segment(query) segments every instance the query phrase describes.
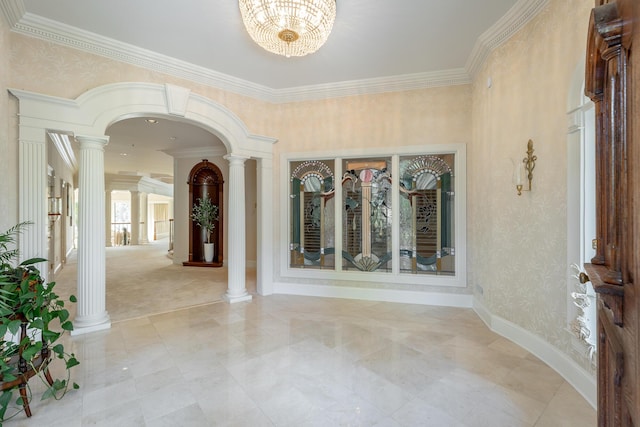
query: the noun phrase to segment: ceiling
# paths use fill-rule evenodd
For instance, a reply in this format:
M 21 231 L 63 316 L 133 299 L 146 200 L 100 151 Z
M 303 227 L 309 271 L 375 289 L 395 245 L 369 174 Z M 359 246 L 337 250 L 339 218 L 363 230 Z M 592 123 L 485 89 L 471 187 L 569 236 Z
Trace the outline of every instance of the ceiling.
M 245 31 L 236 0 L 134 0 L 87 1 L 69 0 L 3 0 L 2 11 L 16 32 L 65 44 L 116 59 L 140 64 L 166 72 L 273 102 L 295 99 L 296 94 L 322 92 L 326 96 L 339 96 L 358 86 L 358 93 L 373 91 L 406 90 L 408 85 L 428 86 L 467 83 L 490 49 L 518 24 L 529 19 L 545 4 L 546 0 L 338 0 L 336 20 L 328 42 L 315 53 L 304 57 L 285 58 L 265 51 L 254 43 Z M 109 127 L 110 142 L 105 153 L 106 172 L 135 171 L 160 176 L 173 174 L 172 158 L 157 150 L 173 148 L 178 140 L 181 147 L 195 147 L 215 143 L 213 135 L 183 123 L 163 120 L 152 126 L 141 119 L 129 119 Z

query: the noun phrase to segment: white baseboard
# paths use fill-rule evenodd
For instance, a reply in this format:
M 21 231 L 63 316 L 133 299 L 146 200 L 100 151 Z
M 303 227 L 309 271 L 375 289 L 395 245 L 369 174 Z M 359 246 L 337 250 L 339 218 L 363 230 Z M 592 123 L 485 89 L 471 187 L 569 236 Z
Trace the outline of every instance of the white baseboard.
M 273 285 L 273 294 L 284 294 L 310 296 L 366 300 L 415 304 L 431 305 L 470 308 L 473 306 L 473 302 L 472 295 L 428 292 L 408 291 L 404 291 L 396 289 L 379 289 L 322 285 L 300 284 L 276 282 Z
M 553 369 L 578 391 L 594 409 L 597 405 L 597 390 L 596 379 L 567 355 L 543 339 L 527 330 L 513 323 L 498 316 L 492 315 L 480 300 L 473 298 L 473 308 L 478 315 L 492 331 L 506 338 L 522 347 L 540 359 Z

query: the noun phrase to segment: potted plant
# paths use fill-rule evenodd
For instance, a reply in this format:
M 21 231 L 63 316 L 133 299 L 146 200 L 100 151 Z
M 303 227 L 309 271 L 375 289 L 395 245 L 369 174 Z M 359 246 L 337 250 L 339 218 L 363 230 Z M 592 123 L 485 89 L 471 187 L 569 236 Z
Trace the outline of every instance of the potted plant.
M 79 363 L 73 354 L 66 353 L 63 345 L 59 342 L 64 332 L 74 329 L 64 302 L 54 291 L 55 282 L 46 283 L 35 265 L 46 260 L 42 258 L 33 258 L 14 265 L 19 252 L 15 248 L 16 236 L 30 223 L 21 223 L 0 234 L 0 423 L 24 410 L 27 416 L 31 416 L 29 402 L 31 395 L 28 381 L 33 377 L 39 377 L 46 386 L 42 399 L 51 398 L 60 399 L 66 392 L 69 386 L 70 369 Z M 48 368 L 55 359 L 62 361 L 67 374 L 66 379 L 53 379 Z M 19 397 L 14 401 L 15 391 L 19 391 Z M 76 302 L 75 296 L 70 296 L 70 302 Z M 74 383 L 72 388 L 77 389 L 78 385 Z
M 215 224 L 218 220 L 218 206 L 214 204 L 206 193 L 203 198 L 196 198 L 196 203 L 193 207 L 191 217 L 194 222 L 206 233 L 206 242 L 204 245 L 205 262 L 213 262 L 214 245 L 210 241 L 210 235 L 215 228 Z

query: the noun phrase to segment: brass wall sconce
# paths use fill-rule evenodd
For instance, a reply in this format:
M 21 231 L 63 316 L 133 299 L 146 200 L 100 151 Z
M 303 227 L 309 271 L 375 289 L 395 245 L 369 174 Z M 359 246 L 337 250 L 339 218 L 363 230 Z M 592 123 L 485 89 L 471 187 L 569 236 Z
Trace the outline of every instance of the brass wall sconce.
M 529 139 L 527 146 L 527 157 L 523 158 L 522 162 L 515 163 L 516 169 L 514 173 L 514 179 L 518 195 L 522 195 L 522 191 L 531 191 L 532 186 L 533 172 L 537 158 L 537 156 L 533 155 L 534 150 L 533 147 L 533 141 Z M 528 181 L 528 189 L 523 189 L 523 181 L 526 170 L 526 177 Z

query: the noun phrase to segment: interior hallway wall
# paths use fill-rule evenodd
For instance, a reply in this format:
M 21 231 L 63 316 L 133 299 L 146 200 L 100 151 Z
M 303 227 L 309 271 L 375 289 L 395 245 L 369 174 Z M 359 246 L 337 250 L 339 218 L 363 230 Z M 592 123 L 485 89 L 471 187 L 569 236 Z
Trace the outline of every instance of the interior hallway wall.
M 18 211 L 17 204 L 17 179 L 13 179 L 17 174 L 18 155 L 17 132 L 17 118 L 14 104 L 9 102 L 10 95 L 6 88 L 10 86 L 10 78 L 12 70 L 8 63 L 11 49 L 9 27 L 4 19 L 0 19 L 0 59 L 0 80 L 0 126 L 0 169 L 3 173 L 4 179 L 0 180 L 0 233 L 16 224 Z
M 508 42 L 493 52 L 473 84 L 385 94 L 354 96 L 324 100 L 275 105 L 51 43 L 9 32 L 4 21 L 0 24 L 0 82 L 4 89 L 11 87 L 67 98 L 75 98 L 86 91 L 109 83 L 131 81 L 178 85 L 220 103 L 238 116 L 251 132 L 276 138 L 273 174 L 275 191 L 273 217 L 274 277 L 279 280 L 281 243 L 279 217 L 285 212 L 281 209 L 280 154 L 290 152 L 307 153 L 311 156 L 348 147 L 365 154 L 378 147 L 457 143 L 468 143 L 468 237 L 470 284 L 474 290 L 479 284 L 485 291 L 479 297 L 491 312 L 521 326 L 570 355 L 569 336 L 565 328 L 566 294 L 566 156 L 564 151 L 566 136 L 566 99 L 571 73 L 585 50 L 586 28 L 592 0 L 551 0 L 546 9 Z M 2 97 L 0 101 L 0 125 L 9 124 L 8 138 L 2 138 L 5 126 L 0 126 L 0 148 L 7 148 L 0 161 L 9 176 L 17 177 L 17 141 L 16 100 L 7 104 Z M 533 193 L 517 197 L 511 181 L 511 158 L 522 159 L 529 137 L 534 140 L 538 162 L 535 173 Z M 9 218 L 16 218 L 16 180 L 0 182 L 1 212 L 9 211 Z M 176 237 L 179 233 L 180 201 L 176 193 Z M 490 89 L 485 86 L 490 76 L 493 83 Z M 185 181 L 176 173 L 176 183 Z M 455 292 L 471 292 L 463 287 Z
M 574 353 L 571 347 L 571 336 L 567 328 L 567 184 L 567 103 L 572 75 L 578 63 L 584 60 L 587 29 L 593 0 L 552 0 L 541 13 L 503 45 L 492 53 L 475 79 L 473 87 L 473 143 L 469 148 L 469 228 L 469 283 L 477 298 L 490 312 L 531 332 L 572 357 L 586 369 L 589 364 L 584 355 Z M 512 179 L 514 161 L 521 162 L 525 156 L 529 139 L 533 140 L 537 161 L 533 176 L 533 190 L 518 197 Z
M 347 150 L 354 156 L 376 156 L 376 150 L 413 146 L 418 153 L 432 145 L 466 143 L 471 143 L 471 85 L 458 85 L 401 92 L 354 96 L 315 101 L 291 103 L 282 105 L 267 134 L 276 136 L 279 140 L 274 146 L 274 219 L 288 218 L 288 206 L 281 192 L 289 188 L 288 178 L 281 177 L 281 169 L 288 166 L 281 163 L 281 155 L 285 153 L 299 153 L 311 159 L 332 159 Z M 274 255 L 275 280 L 285 283 L 324 285 L 345 285 L 350 287 L 392 289 L 455 294 L 469 294 L 467 287 L 453 287 L 400 284 L 395 284 L 391 281 L 377 283 L 370 281 L 336 280 L 330 281 L 314 278 L 291 278 L 283 276 L 281 269 L 282 260 L 279 249 Z M 274 223 L 274 238 L 277 242 L 277 247 L 288 247 L 288 242 L 280 241 L 281 222 L 277 219 Z
M 72 219 L 73 209 L 73 205 L 69 206 L 69 211 L 67 211 L 67 202 L 66 195 L 61 186 L 63 181 L 71 185 L 71 191 L 73 191 L 74 180 L 73 171 L 64 161 L 57 150 L 54 143 L 47 137 L 47 157 L 48 165 L 52 167 L 54 172 L 54 189 L 52 197 L 60 197 L 61 216 L 52 224 L 50 224 L 50 235 L 54 238 L 49 240 L 50 249 L 48 258 L 50 264 L 53 264 L 53 270 L 58 271 L 62 266 L 68 252 L 73 248 L 73 239 L 67 238 L 63 241 L 63 237 L 67 237 L 73 236 L 73 230 L 72 221 L 77 221 L 77 217 Z M 68 201 L 72 202 L 73 197 Z

